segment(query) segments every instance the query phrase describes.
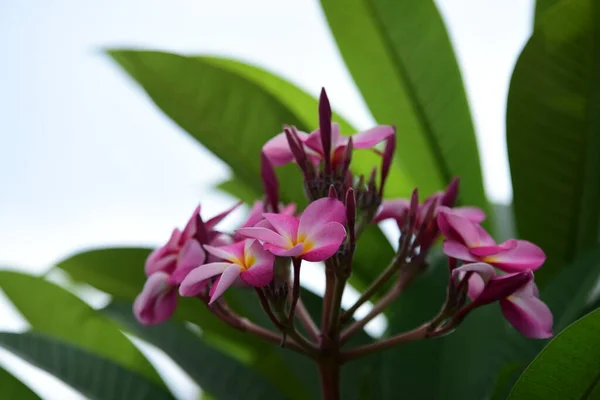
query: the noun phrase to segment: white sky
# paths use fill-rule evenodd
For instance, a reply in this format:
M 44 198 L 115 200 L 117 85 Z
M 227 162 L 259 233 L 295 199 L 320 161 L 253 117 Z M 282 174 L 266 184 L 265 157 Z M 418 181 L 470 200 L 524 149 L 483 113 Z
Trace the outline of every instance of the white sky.
M 275 0 L 192 0 L 66 1 L 22 0 L 0 2 L 0 45 L 3 54 L 0 75 L 0 265 L 41 273 L 55 260 L 84 247 L 115 244 L 156 245 L 165 240 L 173 226 L 183 224 L 198 201 L 202 201 L 204 214 L 210 215 L 233 203 L 233 199 L 210 191 L 210 187 L 228 176 L 228 169 L 161 114 L 151 102 L 100 52 L 103 47 L 120 46 L 153 48 L 186 53 L 210 53 L 236 57 L 259 64 L 287 78 L 315 95 L 325 85 L 333 105 L 360 129 L 374 124 L 340 57 L 316 0 L 279 1 Z M 438 5 L 447 21 L 463 73 L 478 136 L 488 197 L 497 202 L 510 202 L 511 192 L 504 137 L 504 108 L 511 70 L 531 28 L 532 0 L 438 0 Z M 47 399 L 74 400 L 78 395 L 4 351 L 0 351 L 0 362 L 31 383 Z M 195 399 L 194 387 L 171 366 L 167 367 L 181 399 Z M 0 297 L 0 329 L 17 329 L 25 326 Z

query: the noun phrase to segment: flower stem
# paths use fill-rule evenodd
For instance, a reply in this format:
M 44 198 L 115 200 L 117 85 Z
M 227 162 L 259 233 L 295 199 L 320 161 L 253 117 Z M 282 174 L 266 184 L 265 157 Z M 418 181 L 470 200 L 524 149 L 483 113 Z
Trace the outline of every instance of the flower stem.
M 337 360 L 327 359 L 319 363 L 319 371 L 322 393 L 322 400 L 340 400 L 340 390 L 339 369 L 340 367 Z
M 293 322 L 297 304 L 300 296 L 300 275 L 301 259 L 297 258 L 292 258 L 294 274 L 293 286 L 292 293 L 292 297 L 289 315 L 288 318 L 288 324 L 293 325 Z
M 333 297 L 335 288 L 335 277 L 334 266 L 331 262 L 331 260 L 325 262 L 326 286 L 324 295 L 322 317 L 321 323 L 321 327 L 322 335 L 327 335 L 329 334 L 331 319 L 332 304 L 334 301 Z
M 366 345 L 341 353 L 341 361 L 342 363 L 367 355 L 377 351 L 381 351 L 395 346 L 401 344 L 423 339 L 428 337 L 428 333 L 430 329 L 430 324 L 428 323 L 414 329 L 377 342 Z

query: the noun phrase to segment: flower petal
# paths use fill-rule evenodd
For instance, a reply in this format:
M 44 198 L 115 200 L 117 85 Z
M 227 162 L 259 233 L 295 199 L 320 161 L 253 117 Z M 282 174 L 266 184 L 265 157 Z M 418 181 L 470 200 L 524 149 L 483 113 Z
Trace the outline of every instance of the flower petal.
M 156 272 L 148 278 L 141 293 L 137 297 L 133 306 L 133 310 L 136 317 L 142 324 L 147 325 L 156 324 L 165 321 L 174 313 L 177 303 L 177 293 L 174 287 L 168 284 L 169 274 L 162 272 Z
M 459 242 L 452 240 L 446 240 L 443 244 L 443 251 L 447 256 L 458 259 L 458 260 L 475 262 L 480 261 L 477 257 L 473 256 L 465 245 Z
M 506 272 L 516 272 L 528 269 L 533 270 L 537 269 L 545 262 L 546 256 L 542 249 L 530 242 L 521 240 L 518 240 L 516 246 L 493 255 L 484 257 L 483 260 Z
M 209 302 L 209 305 L 215 301 L 222 295 L 225 290 L 231 286 L 240 275 L 242 268 L 240 265 L 234 264 L 230 264 L 223 272 L 220 277 L 220 279 L 216 283 Z
M 245 241 L 241 241 L 230 245 L 218 247 L 214 247 L 209 245 L 204 245 L 205 250 L 209 253 L 224 260 L 230 261 L 232 263 L 241 263 L 244 258 L 244 249 Z
M 354 148 L 362 149 L 371 148 L 382 141 L 394 134 L 394 128 L 391 126 L 381 125 L 356 134 L 352 136 Z
M 164 272 L 169 274 L 175 269 L 177 260 L 177 254 L 173 253 L 165 255 L 164 256 L 165 252 L 163 248 L 158 248 L 153 251 L 149 256 L 145 264 L 145 273 L 147 277 L 148 277 L 157 272 Z
M 553 336 L 552 328 L 553 322 L 553 317 L 552 313 L 545 303 L 536 297 L 532 296 L 528 297 L 516 297 L 512 296 L 500 302 L 502 312 L 506 319 L 520 332 L 527 337 L 534 338 L 549 338 Z
M 240 201 L 228 209 L 213 217 L 206 221 L 205 226 L 206 230 L 209 231 L 214 230 L 215 226 L 243 203 L 243 202 Z
M 378 210 L 378 211 L 373 220 L 373 223 L 377 223 L 384 220 L 389 219 L 395 219 L 399 225 L 402 223 L 401 219 L 406 211 L 410 208 L 410 201 L 406 199 L 397 199 L 393 200 L 383 200 L 381 205 Z
M 453 270 L 452 272 L 453 276 L 459 276 L 461 280 L 467 272 L 474 272 L 468 282 L 468 295 L 471 299 L 475 299 L 483 292 L 484 288 L 492 278 L 496 276 L 495 270 L 491 265 L 484 263 L 473 263 L 469 264 L 466 264 Z
M 197 230 L 198 226 L 198 219 L 201 208 L 199 204 L 195 209 L 192 215 L 188 221 L 184 229 L 181 234 L 181 242 L 184 242 L 192 238 L 195 234 Z
M 246 220 L 241 227 L 252 227 L 263 218 L 262 215 L 264 211 L 264 202 L 260 201 L 255 201 L 252 207 L 249 212 L 249 214 Z
M 275 255 L 283 257 L 294 257 L 298 256 L 303 253 L 304 246 L 301 242 L 295 246 L 291 248 L 284 248 L 271 244 L 263 244 L 264 249 L 270 252 Z
M 292 247 L 296 240 L 298 229 L 299 222 L 298 218 L 292 216 L 272 213 L 264 213 L 263 216 L 279 234 L 289 242 L 287 247 Z
M 255 241 L 250 247 L 247 252 L 247 255 L 251 255 L 254 259 L 254 264 L 244 271 L 241 272 L 240 277 L 245 283 L 255 287 L 263 287 L 269 284 L 273 280 L 274 270 L 274 255 L 271 253 L 263 249 L 259 242 Z
M 286 206 L 282 207 L 280 211 L 280 214 L 293 216 L 296 210 L 296 205 L 295 203 L 291 203 Z
M 206 254 L 201 245 L 195 240 L 189 240 L 184 246 L 179 254 L 176 267 L 169 281 L 171 283 L 176 285 L 180 284 L 190 271 L 204 263 L 206 259 Z
M 256 226 L 254 227 L 241 228 L 236 230 L 236 234 L 242 237 L 260 240 L 265 243 L 268 243 L 281 248 L 288 248 L 290 244 L 286 239 L 277 233 L 273 230 L 264 227 Z
M 492 302 L 504 299 L 514 294 L 518 290 L 533 280 L 533 274 L 530 270 L 517 273 L 513 273 L 497 276 L 490 280 L 481 294 L 475 299 L 475 303 L 478 305 L 488 304 Z
M 483 257 L 493 255 L 505 250 L 509 250 L 515 248 L 518 243 L 516 239 L 511 239 L 499 245 L 485 246 L 474 247 L 470 249 L 471 253 L 479 257 Z
M 293 154 L 289 146 L 285 133 L 280 133 L 274 137 L 269 140 L 263 147 L 263 151 L 271 163 L 275 166 L 279 166 L 287 164 L 291 162 L 294 158 Z
M 217 263 L 204 264 L 192 270 L 182 281 L 178 292 L 183 296 L 195 296 L 204 288 L 207 279 L 222 273 L 232 264 L 225 262 L 215 262 Z
M 475 207 L 470 207 L 464 206 L 466 207 L 458 207 L 452 208 L 452 213 L 453 213 L 469 220 L 474 223 L 480 223 L 486 219 L 485 212 L 479 208 Z
M 346 232 L 343 225 L 337 222 L 330 222 L 317 231 L 313 231 L 311 235 L 306 237 L 306 241 L 304 243 L 304 252 L 301 256 L 302 259 L 313 262 L 324 261 L 335 254 L 344 240 L 346 235 Z M 307 245 L 310 246 L 307 250 Z
M 443 224 L 439 226 L 444 235 L 449 234 L 448 239 L 456 240 L 457 235 L 462 241 L 465 244 L 469 247 L 474 247 L 479 245 L 479 234 L 475 224 L 463 217 L 450 213 L 441 211 L 438 215 L 438 225 L 441 219 Z
M 316 200 L 309 204 L 301 215 L 298 228 L 298 241 L 303 237 L 313 236 L 313 232 L 317 233 L 326 225 L 331 222 L 336 222 L 341 224 L 345 224 L 345 207 L 339 200 L 327 197 Z

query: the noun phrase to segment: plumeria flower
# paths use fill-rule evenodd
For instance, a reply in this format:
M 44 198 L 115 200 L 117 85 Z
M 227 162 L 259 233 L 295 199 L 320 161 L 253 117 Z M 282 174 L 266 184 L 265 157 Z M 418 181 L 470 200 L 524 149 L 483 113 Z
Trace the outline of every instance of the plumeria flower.
M 546 258 L 545 253 L 536 245 L 528 241 L 511 239 L 498 245 L 482 227 L 466 218 L 452 212 L 440 211 L 437 218 L 439 229 L 446 238 L 443 247 L 444 253 L 450 257 L 469 262 L 476 262 L 481 261 L 492 265 L 506 272 L 517 272 L 527 270 L 535 270 L 543 264 Z
M 256 287 L 263 287 L 269 284 L 273 278 L 273 270 L 274 256 L 263 249 L 259 242 L 254 240 L 244 240 L 228 246 L 216 247 L 205 245 L 206 251 L 224 261 L 220 261 L 202 265 L 191 271 L 185 278 L 180 286 L 179 291 L 182 296 L 196 296 L 204 287 L 208 279 L 218 276 L 211 289 L 209 305 L 216 300 L 239 278 L 247 284 Z
M 159 271 L 152 274 L 147 280 L 142 291 L 135 301 L 133 307 L 135 315 L 139 322 L 145 325 L 151 325 L 160 323 L 169 319 L 176 309 L 177 303 L 177 292 L 172 284 L 169 283 L 171 276 L 163 271 Z
M 134 314 L 141 323 L 147 325 L 160 323 L 169 318 L 175 310 L 177 303 L 177 288 L 190 271 L 209 260 L 201 244 L 223 245 L 230 243 L 231 239 L 227 236 L 215 230 L 215 226 L 240 204 L 204 222 L 200 216 L 200 206 L 198 206 L 182 231 L 176 228 L 166 244 L 154 250 L 146 260 L 145 271 L 148 277 L 143 289 L 134 302 Z
M 264 243 L 264 249 L 269 251 L 278 256 L 297 257 L 313 262 L 326 260 L 338 250 L 346 235 L 344 225 L 346 217 L 344 204 L 335 198 L 320 198 L 308 205 L 300 218 L 287 215 L 263 213 L 265 220 L 254 227 L 241 228 L 235 231 L 238 235 L 259 240 Z
M 464 265 L 453 270 L 453 277 L 464 278 L 466 273 L 471 273 L 468 283 L 468 295 L 473 301 L 462 313 L 475 308 L 495 301 L 499 301 L 502 312 L 506 319 L 520 332 L 527 337 L 536 338 L 547 338 L 552 337 L 553 316 L 547 305 L 540 300 L 538 291 L 533 279 L 533 273 L 529 270 L 516 273 L 512 273 L 496 276 L 495 270 L 491 265 L 483 263 L 473 263 Z
M 280 133 L 267 142 L 262 149 L 264 153 L 275 166 L 279 166 L 287 164 L 293 161 L 294 157 L 288 143 L 285 133 Z M 353 148 L 358 149 L 365 149 L 372 148 L 389 137 L 394 135 L 394 128 L 391 126 L 378 126 L 368 130 L 352 135 L 353 144 Z M 314 164 L 318 164 L 325 156 L 321 141 L 320 128 L 308 134 L 304 132 L 297 132 L 298 137 L 304 146 L 307 154 Z M 343 161 L 345 156 L 345 151 L 348 145 L 349 136 L 341 136 L 338 123 L 331 123 L 331 143 L 332 147 L 331 158 L 332 165 L 337 165 Z
M 399 226 L 403 226 L 403 218 L 406 212 L 410 211 L 410 200 L 406 199 L 394 199 L 392 200 L 383 200 L 376 215 L 373 220 L 373 223 L 377 223 L 387 219 L 394 219 Z M 437 206 L 434 215 L 441 211 L 450 212 L 463 217 L 475 223 L 479 223 L 485 220 L 485 213 L 480 209 L 476 207 L 457 207 L 451 208 L 443 206 Z M 430 202 L 426 200 L 424 203 L 419 205 L 417 216 L 417 223 L 420 224 L 424 219 L 428 209 Z

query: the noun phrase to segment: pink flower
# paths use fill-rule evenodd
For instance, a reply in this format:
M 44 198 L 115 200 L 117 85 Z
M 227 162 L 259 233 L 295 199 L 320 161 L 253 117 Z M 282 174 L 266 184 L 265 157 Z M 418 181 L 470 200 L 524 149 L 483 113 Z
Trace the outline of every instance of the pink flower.
M 403 223 L 402 219 L 405 214 L 410 208 L 410 200 L 406 199 L 395 199 L 393 200 L 383 200 L 377 213 L 374 218 L 373 223 L 377 223 L 387 219 L 394 219 L 400 227 Z M 476 207 L 459 207 L 451 208 L 443 206 L 437 206 L 435 211 L 434 216 L 440 211 L 451 212 L 454 214 L 461 216 L 475 223 L 479 223 L 486 219 L 485 213 L 480 209 Z M 426 214 L 431 201 L 431 197 L 418 207 L 418 212 L 417 223 L 421 224 Z
M 181 284 L 179 291 L 182 296 L 195 296 L 206 285 L 207 279 L 217 276 L 219 277 L 211 288 L 209 305 L 222 295 L 224 291 L 228 288 L 239 278 L 247 284 L 256 287 L 263 287 L 269 284 L 273 278 L 273 270 L 274 256 L 262 248 L 259 242 L 252 240 L 245 240 L 228 246 L 216 247 L 205 245 L 206 251 L 225 261 L 206 264 L 200 266 L 191 271 L 185 278 Z
M 135 315 L 139 322 L 145 325 L 157 324 L 166 321 L 174 313 L 177 303 L 177 292 L 169 282 L 170 276 L 166 272 L 159 271 L 152 274 L 147 280 L 142 291 L 135 300 L 133 308 Z
M 516 273 L 512 273 L 496 276 L 494 268 L 490 264 L 480 263 L 473 263 L 457 268 L 453 271 L 453 277 L 464 278 L 465 274 L 471 273 L 468 283 L 468 296 L 474 301 L 458 313 L 463 315 L 475 308 L 499 300 L 502 312 L 506 319 L 520 332 L 527 337 L 536 338 L 548 338 L 552 336 L 553 317 L 549 308 L 538 298 L 539 294 L 533 279 L 533 273 L 529 270 Z
M 257 239 L 264 243 L 264 249 L 269 251 L 278 256 L 298 257 L 308 261 L 322 261 L 332 256 L 338 250 L 346 235 L 344 227 L 345 219 L 345 207 L 339 200 L 331 198 L 322 198 L 310 203 L 300 218 L 286 215 L 267 213 L 263 214 L 265 220 L 256 226 L 238 229 L 236 233 L 244 237 Z
M 220 233 L 214 229 L 217 224 L 239 205 L 239 203 L 232 208 L 210 219 L 205 224 L 199 214 L 201 206 L 198 206 L 182 231 L 176 228 L 167 243 L 151 252 L 146 261 L 145 272 L 148 277 L 144 287 L 134 302 L 134 314 L 141 323 L 147 325 L 163 322 L 174 313 L 177 302 L 177 288 L 188 274 L 195 268 L 207 262 L 207 255 L 201 245 L 209 243 L 216 245 L 228 244 L 231 239 L 226 235 Z
M 268 141 L 263 147 L 263 151 L 273 165 L 278 166 L 284 165 L 293 161 L 294 157 L 288 143 L 285 133 L 281 133 Z M 358 149 L 364 149 L 371 148 L 389 137 L 394 135 L 394 128 L 391 126 L 378 126 L 368 130 L 352 135 L 353 144 L 353 148 Z M 304 146 L 307 154 L 310 157 L 314 164 L 318 164 L 326 156 L 321 141 L 320 128 L 308 134 L 301 132 L 297 132 L 300 140 Z M 338 165 L 343 162 L 345 155 L 345 151 L 348 145 L 349 136 L 341 136 L 338 123 L 331 123 L 331 162 L 333 166 Z
M 517 272 L 531 269 L 535 270 L 543 264 L 546 258 L 544 252 L 536 245 L 528 241 L 511 239 L 501 244 L 497 245 L 488 233 L 479 225 L 462 216 L 457 215 L 453 212 L 441 211 L 438 215 L 437 220 L 439 228 L 447 240 L 444 242 L 443 249 L 446 255 L 461 260 L 471 262 L 481 261 L 492 265 L 506 272 Z

